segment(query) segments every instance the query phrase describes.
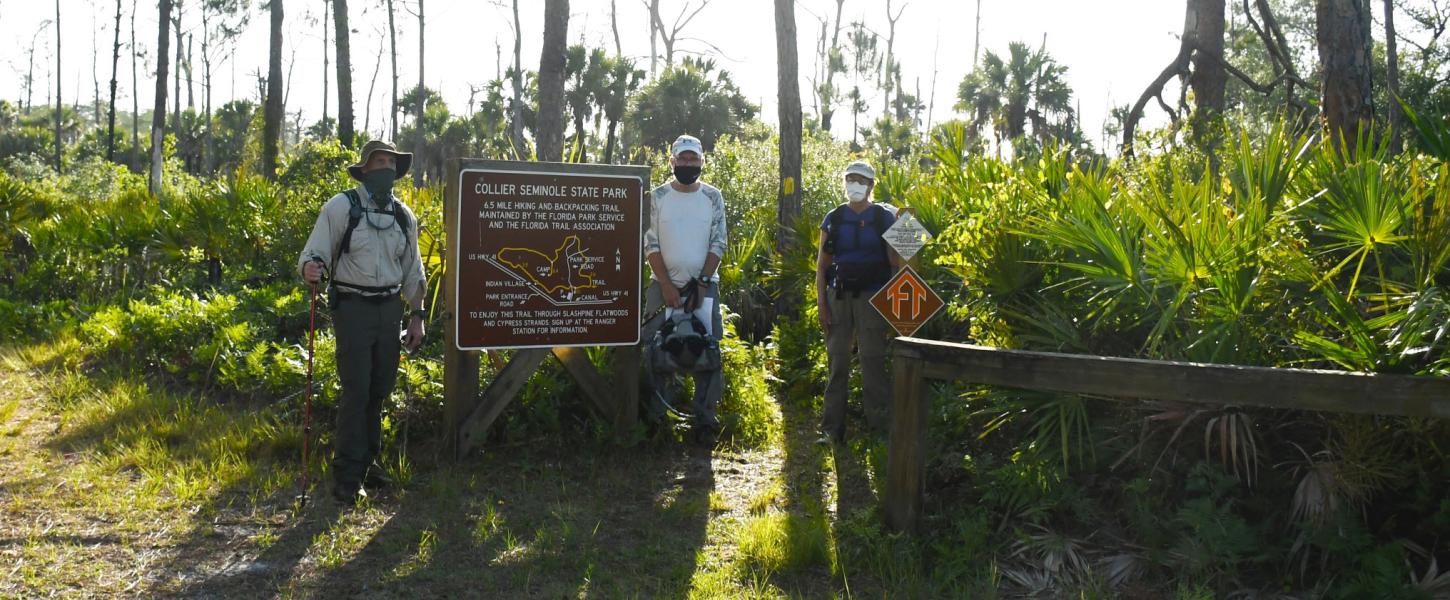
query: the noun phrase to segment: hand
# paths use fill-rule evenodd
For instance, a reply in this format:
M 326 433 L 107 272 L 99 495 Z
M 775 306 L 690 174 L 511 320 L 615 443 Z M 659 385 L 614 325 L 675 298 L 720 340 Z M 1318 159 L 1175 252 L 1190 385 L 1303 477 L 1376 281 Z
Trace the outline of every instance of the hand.
M 830 309 L 826 303 L 822 302 L 818 304 L 818 318 L 823 335 L 828 335 L 830 326 L 832 321 Z
M 679 290 L 669 281 L 660 281 L 660 289 L 663 297 L 664 303 L 667 307 L 674 308 L 682 308 L 682 302 Z
M 690 284 L 693 290 L 688 303 L 685 307 L 685 309 L 692 312 L 696 310 L 702 305 L 709 283 L 702 281 L 692 279 Z
M 422 319 L 417 317 L 411 317 L 405 334 L 402 341 L 404 346 L 410 351 L 416 350 L 420 346 L 424 339 L 425 335 L 425 330 Z
M 320 281 L 323 269 L 323 263 L 319 260 L 311 260 L 304 264 L 303 269 L 303 277 L 305 281 L 312 284 L 316 284 Z

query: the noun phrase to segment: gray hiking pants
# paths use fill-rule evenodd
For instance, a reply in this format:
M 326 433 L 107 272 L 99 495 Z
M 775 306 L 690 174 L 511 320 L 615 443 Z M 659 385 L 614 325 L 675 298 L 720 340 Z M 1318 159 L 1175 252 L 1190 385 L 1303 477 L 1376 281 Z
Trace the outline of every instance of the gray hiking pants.
M 869 302 L 872 292 L 847 293 L 842 297 L 833 289 L 829 289 L 827 301 L 832 321 L 826 337 L 829 375 L 825 391 L 821 425 L 821 432 L 844 438 L 847 400 L 849 388 L 852 348 L 854 340 L 861 368 L 862 404 L 869 425 L 874 431 L 883 432 L 889 429 L 891 396 L 885 357 L 890 326 Z

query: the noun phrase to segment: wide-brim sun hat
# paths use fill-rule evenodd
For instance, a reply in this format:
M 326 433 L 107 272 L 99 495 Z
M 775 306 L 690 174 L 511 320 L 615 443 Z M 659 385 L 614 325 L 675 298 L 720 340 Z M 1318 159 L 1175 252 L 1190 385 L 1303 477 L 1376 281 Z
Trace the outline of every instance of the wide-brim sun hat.
M 359 153 L 361 159 L 356 163 L 347 167 L 348 174 L 357 181 L 364 181 L 364 169 L 374 153 L 381 152 L 392 154 L 396 159 L 396 171 L 395 180 L 403 178 L 409 170 L 413 155 L 412 153 L 399 152 L 392 144 L 379 140 L 373 140 L 366 143 Z
M 842 173 L 842 177 L 853 174 L 862 176 L 874 181 L 876 177 L 875 169 L 868 163 L 864 161 L 858 160 L 852 162 L 846 166 Z

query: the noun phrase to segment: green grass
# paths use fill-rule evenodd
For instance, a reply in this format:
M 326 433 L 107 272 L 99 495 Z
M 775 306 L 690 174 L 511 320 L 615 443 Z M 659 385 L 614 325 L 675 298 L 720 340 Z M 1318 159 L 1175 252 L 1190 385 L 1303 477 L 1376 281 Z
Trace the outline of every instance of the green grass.
M 786 513 L 770 513 L 747 519 L 740 527 L 737 540 L 742 562 L 754 571 L 765 574 L 791 571 L 811 567 L 828 565 L 830 557 L 830 532 L 822 519 Z
M 884 448 L 865 439 L 830 454 L 813 445 L 813 410 L 770 400 L 775 440 L 755 450 L 739 443 L 710 450 L 666 442 L 623 448 L 606 441 L 548 438 L 490 448 L 465 462 L 444 462 L 426 437 L 405 448 L 388 444 L 383 463 L 404 488 L 376 493 L 352 510 L 339 510 L 327 496 L 326 434 L 313 460 L 311 502 L 299 512 L 295 501 L 301 438 L 294 404 L 217 402 L 198 393 L 158 386 L 137 377 L 84 369 L 63 353 L 69 341 L 0 353 L 0 425 L 13 429 L 0 491 L 0 536 L 25 541 L 6 555 L 24 559 L 10 578 L 0 580 L 0 596 L 89 595 L 268 595 L 302 597 L 363 594 L 516 597 L 802 598 L 961 595 L 983 596 L 996 587 L 986 569 L 955 571 L 949 581 L 934 573 L 926 550 L 909 538 L 884 534 L 871 507 Z M 326 432 L 326 411 L 316 417 Z

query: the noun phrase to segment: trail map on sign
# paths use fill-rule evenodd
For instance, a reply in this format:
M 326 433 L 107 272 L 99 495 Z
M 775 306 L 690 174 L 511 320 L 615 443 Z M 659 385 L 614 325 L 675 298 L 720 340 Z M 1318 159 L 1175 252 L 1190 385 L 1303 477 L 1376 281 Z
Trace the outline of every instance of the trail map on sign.
M 495 257 L 485 258 L 492 264 L 525 284 L 546 300 L 557 306 L 600 304 L 609 304 L 618 298 L 602 298 L 599 293 L 602 285 L 596 282 L 596 265 L 605 261 L 606 257 L 589 255 L 577 236 L 569 236 L 561 246 L 548 253 L 536 249 L 510 247 L 501 249 Z M 616 271 L 622 266 L 615 263 Z

